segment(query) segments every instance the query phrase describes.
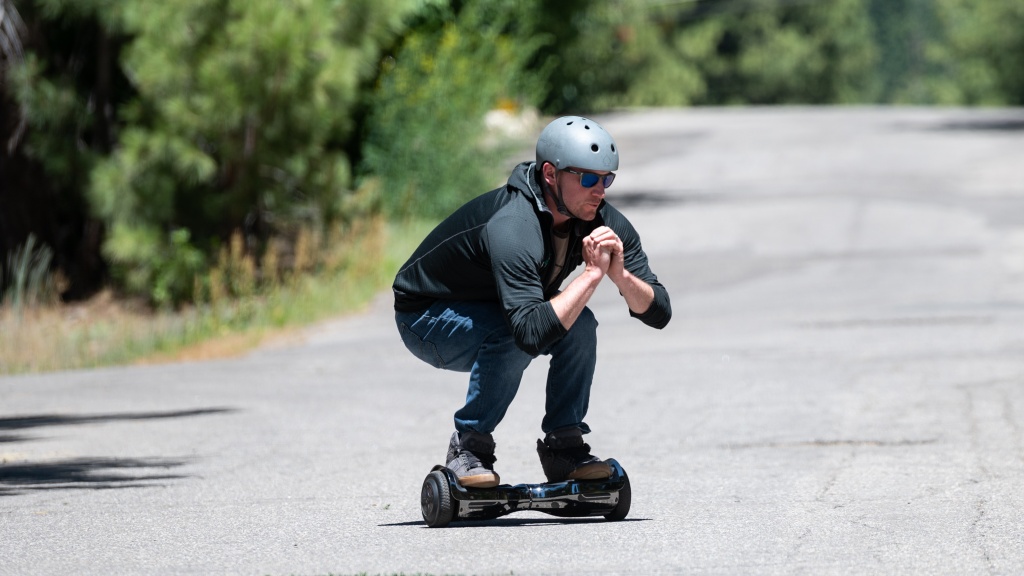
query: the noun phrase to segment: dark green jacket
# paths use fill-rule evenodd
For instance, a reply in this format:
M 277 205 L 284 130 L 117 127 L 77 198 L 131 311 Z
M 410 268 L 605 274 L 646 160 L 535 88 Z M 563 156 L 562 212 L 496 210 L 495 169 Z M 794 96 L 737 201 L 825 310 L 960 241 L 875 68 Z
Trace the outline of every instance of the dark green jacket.
M 668 293 L 650 269 L 637 232 L 621 213 L 606 202 L 601 205 L 595 220 L 588 222 L 574 220 L 570 234 L 567 261 L 558 278 L 545 290 L 544 281 L 554 264 L 551 231 L 554 221 L 535 179 L 535 162 L 524 162 L 514 169 L 507 184 L 469 201 L 441 223 L 429 234 L 399 271 L 393 285 L 396 310 L 410 312 L 425 310 L 437 300 L 492 301 L 499 303 L 519 347 L 535 356 L 566 334 L 550 303 L 565 278 L 583 262 L 581 239 L 603 224 L 615 231 L 625 245 L 625 269 L 654 288 L 654 302 L 644 314 L 630 314 L 654 328 L 663 328 L 672 317 Z

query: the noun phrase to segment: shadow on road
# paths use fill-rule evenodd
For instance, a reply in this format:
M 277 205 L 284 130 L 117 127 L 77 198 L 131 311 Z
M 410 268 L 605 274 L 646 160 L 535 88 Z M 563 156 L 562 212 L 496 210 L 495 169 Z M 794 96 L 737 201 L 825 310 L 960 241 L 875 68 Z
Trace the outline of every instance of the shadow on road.
M 138 488 L 158 486 L 164 481 L 186 478 L 185 475 L 170 473 L 166 471 L 190 463 L 189 459 L 155 457 L 135 458 L 92 457 L 80 457 L 60 460 L 7 462 L 6 458 L 0 462 L 0 497 L 45 490 Z M 49 427 L 181 418 L 232 413 L 235 409 L 218 407 L 199 409 L 153 412 L 137 412 L 83 415 L 53 414 L 0 417 L 0 443 L 14 443 L 34 441 L 39 439 L 20 434 L 8 434 L 3 432 Z
M 916 121 L 908 121 L 904 120 L 893 122 L 892 126 L 901 131 L 909 130 L 931 132 L 1013 132 L 1024 131 L 1024 119 L 1016 115 L 1000 115 L 993 117 L 979 117 L 952 119 L 948 119 L 936 122 L 920 123 Z
M 28 416 L 17 416 L 0 418 L 0 431 L 25 429 L 41 427 L 75 425 L 110 422 L 178 418 L 197 416 L 230 413 L 236 410 L 228 408 L 209 408 L 201 409 L 159 412 L 143 412 L 112 414 L 78 415 L 67 415 L 55 414 Z M 0 442 L 9 442 L 25 440 L 22 436 L 0 435 Z
M 185 478 L 187 476 L 167 473 L 139 473 L 143 470 L 168 469 L 186 464 L 189 460 L 158 458 L 135 458 L 129 459 L 107 458 L 78 458 L 65 460 L 36 463 L 0 464 L 0 497 L 14 495 L 30 491 L 62 489 L 104 489 L 150 487 L 158 485 L 153 482 Z
M 1024 119 L 1016 118 L 997 118 L 987 119 L 983 118 L 979 119 L 955 120 L 942 123 L 935 127 L 936 130 L 949 131 L 1020 131 L 1024 130 Z
M 498 519 L 475 521 L 458 521 L 448 525 L 446 529 L 457 528 L 501 528 L 531 526 L 553 526 L 592 523 L 596 524 L 608 522 L 601 518 L 586 517 L 580 518 L 560 518 L 556 517 L 544 518 L 509 518 L 503 517 Z M 407 522 L 384 524 L 379 524 L 378 527 L 418 527 L 427 528 L 425 521 L 411 521 Z M 629 518 L 617 521 L 615 523 L 642 522 L 650 521 L 649 518 Z

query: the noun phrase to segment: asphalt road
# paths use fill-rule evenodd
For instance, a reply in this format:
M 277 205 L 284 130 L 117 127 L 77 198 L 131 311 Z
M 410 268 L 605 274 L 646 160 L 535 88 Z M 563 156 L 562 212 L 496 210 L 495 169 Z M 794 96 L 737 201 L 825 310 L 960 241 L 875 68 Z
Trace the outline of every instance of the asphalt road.
M 661 332 L 632 320 L 612 286 L 602 286 L 591 306 L 601 321 L 600 358 L 589 420 L 595 454 L 618 458 L 632 477 L 633 509 L 624 522 L 566 520 L 531 512 L 437 530 L 423 525 L 418 502 L 421 479 L 444 456 L 453 414 L 464 396 L 464 375 L 435 371 L 406 353 L 393 326 L 386 294 L 364 314 L 321 325 L 299 346 L 261 350 L 231 361 L 108 369 L 0 379 L 0 573 L 5 574 L 628 574 L 1024 574 L 1024 110 L 800 108 L 656 111 L 601 117 L 622 150 L 622 170 L 608 196 L 639 228 L 655 270 L 673 295 L 674 320 Z M 520 394 L 497 433 L 499 473 L 511 483 L 541 481 L 534 443 L 540 432 L 544 362 L 529 369 Z

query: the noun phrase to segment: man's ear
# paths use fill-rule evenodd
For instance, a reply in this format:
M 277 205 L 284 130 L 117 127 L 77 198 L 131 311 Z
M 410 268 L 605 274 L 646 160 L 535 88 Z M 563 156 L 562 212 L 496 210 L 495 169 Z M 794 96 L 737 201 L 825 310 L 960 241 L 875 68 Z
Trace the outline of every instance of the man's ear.
M 550 186 L 554 186 L 556 182 L 557 170 L 554 165 L 549 162 L 544 162 L 542 169 L 542 174 L 546 183 Z

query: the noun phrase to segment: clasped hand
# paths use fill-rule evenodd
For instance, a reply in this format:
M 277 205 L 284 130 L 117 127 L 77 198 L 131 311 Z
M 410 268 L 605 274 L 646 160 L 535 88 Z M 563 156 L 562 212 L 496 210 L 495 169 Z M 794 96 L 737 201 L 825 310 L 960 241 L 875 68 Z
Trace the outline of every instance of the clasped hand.
M 583 238 L 583 257 L 586 265 L 600 271 L 602 275 L 607 275 L 616 284 L 624 277 L 624 248 L 621 240 L 613 230 L 606 226 L 601 226 L 593 231 L 589 236 Z

